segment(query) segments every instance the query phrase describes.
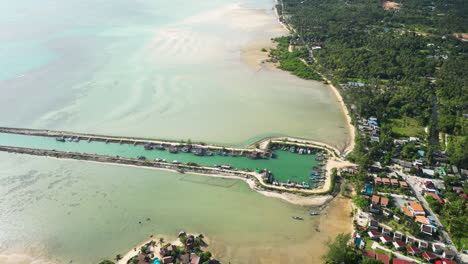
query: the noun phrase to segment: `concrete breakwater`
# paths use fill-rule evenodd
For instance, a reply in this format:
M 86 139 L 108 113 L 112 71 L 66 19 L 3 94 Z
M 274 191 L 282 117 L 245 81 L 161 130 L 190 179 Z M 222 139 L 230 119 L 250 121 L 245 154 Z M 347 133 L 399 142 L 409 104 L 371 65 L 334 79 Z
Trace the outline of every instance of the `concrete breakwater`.
M 200 142 L 186 142 L 166 140 L 141 138 L 135 137 L 112 136 L 80 133 L 65 131 L 61 131 L 37 129 L 16 128 L 4 127 L 0 127 L 0 133 L 6 133 L 23 135 L 47 137 L 64 138 L 72 138 L 80 140 L 96 141 L 100 142 L 136 145 L 143 145 L 149 143 L 161 145 L 165 147 L 175 146 L 179 147 L 188 146 L 190 145 L 193 148 L 207 149 L 211 150 L 235 152 L 239 155 L 247 156 L 254 153 L 261 155 L 268 155 L 268 151 L 264 149 L 256 148 L 253 144 L 246 147 L 233 147 L 214 144 L 207 144 Z
M 103 163 L 112 163 L 124 165 L 129 165 L 141 167 L 155 168 L 171 170 L 176 172 L 183 173 L 207 174 L 237 177 L 248 179 L 256 180 L 256 177 L 250 172 L 219 168 L 197 166 L 193 165 L 180 164 L 176 164 L 164 162 L 160 162 L 149 160 L 143 160 L 127 158 L 93 154 L 80 153 L 51 150 L 38 149 L 4 146 L 0 146 L 0 151 L 38 156 L 51 157 L 63 159 L 68 159 L 89 161 Z

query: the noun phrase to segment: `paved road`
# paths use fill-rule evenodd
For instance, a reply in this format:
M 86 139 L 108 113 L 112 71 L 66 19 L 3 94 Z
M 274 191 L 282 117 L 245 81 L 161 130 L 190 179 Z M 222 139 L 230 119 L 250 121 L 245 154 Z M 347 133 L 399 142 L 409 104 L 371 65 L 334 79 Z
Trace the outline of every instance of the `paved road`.
M 415 180 L 414 178 L 418 178 L 419 177 L 406 175 L 403 171 L 399 171 L 398 173 L 407 181 L 409 185 L 413 190 L 417 198 L 421 203 L 426 211 L 429 212 L 429 215 L 432 215 L 435 219 L 436 224 L 440 227 L 443 227 L 437 216 L 432 210 L 429 206 L 427 202 L 422 195 L 421 192 L 417 191 L 417 186 L 414 186 Z M 439 229 L 441 232 L 446 241 L 446 246 L 456 252 L 457 256 L 459 256 L 459 252 L 458 251 L 454 245 L 449 235 L 445 230 L 441 230 Z

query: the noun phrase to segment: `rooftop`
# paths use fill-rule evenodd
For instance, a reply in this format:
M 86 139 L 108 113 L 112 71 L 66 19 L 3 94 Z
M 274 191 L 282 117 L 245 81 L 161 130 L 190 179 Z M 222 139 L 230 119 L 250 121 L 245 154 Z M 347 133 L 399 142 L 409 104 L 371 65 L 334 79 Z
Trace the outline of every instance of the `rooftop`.
M 421 205 L 421 204 L 413 202 L 410 202 L 409 205 L 412 209 L 414 211 L 420 212 L 421 211 L 423 212 L 424 210 L 422 206 Z

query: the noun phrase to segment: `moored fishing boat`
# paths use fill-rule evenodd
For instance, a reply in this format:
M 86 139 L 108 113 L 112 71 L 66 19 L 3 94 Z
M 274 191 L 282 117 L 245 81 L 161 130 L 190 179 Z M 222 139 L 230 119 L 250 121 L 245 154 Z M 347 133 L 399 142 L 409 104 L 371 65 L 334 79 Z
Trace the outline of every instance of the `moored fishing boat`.
M 155 145 L 154 148 L 158 150 L 165 150 L 165 147 L 164 146 L 159 144 L 160 145 Z
M 145 144 L 144 147 L 146 150 L 153 150 L 153 146 L 152 143 L 149 142 Z
M 56 141 L 62 142 L 65 142 L 65 138 L 63 136 L 62 137 L 58 137 L 57 136 Z
M 169 152 L 171 153 L 175 153 L 173 154 L 178 153 L 178 148 L 175 146 L 171 146 L 170 148 L 169 146 Z
M 291 217 L 296 220 L 305 220 L 303 218 L 296 216 Z
M 190 151 L 189 147 L 183 147 L 182 149 L 181 147 L 181 152 L 186 153 L 188 153 Z

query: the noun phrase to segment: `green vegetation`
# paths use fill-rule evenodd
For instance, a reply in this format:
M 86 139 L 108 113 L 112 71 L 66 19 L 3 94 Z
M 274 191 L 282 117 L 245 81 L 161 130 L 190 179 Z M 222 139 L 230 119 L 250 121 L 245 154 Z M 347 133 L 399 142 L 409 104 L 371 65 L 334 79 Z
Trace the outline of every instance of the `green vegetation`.
M 439 213 L 439 218 L 445 228 L 449 233 L 455 245 L 459 248 L 468 248 L 468 238 L 466 235 L 466 230 L 468 230 L 468 209 L 466 201 L 462 198 L 456 193 L 452 191 L 454 187 L 459 187 L 463 188 L 465 193 L 468 193 L 468 182 L 464 181 L 457 177 L 444 177 L 444 183 L 446 188 L 443 192 L 444 197 L 446 198 L 446 202 L 444 206 L 440 209 Z
M 290 37 L 279 37 L 272 39 L 277 43 L 277 47 L 270 50 L 269 56 L 271 57 L 270 61 L 275 62 L 279 62 L 279 68 L 291 72 L 295 75 L 299 77 L 304 79 L 315 80 L 322 80 L 321 76 L 317 73 L 313 67 L 305 64 L 304 59 L 308 58 L 308 54 L 306 49 L 299 50 L 295 49 L 291 52 L 289 52 L 289 45 L 292 38 Z
M 370 201 L 359 195 L 356 195 L 353 199 L 353 203 L 359 208 L 367 212 L 370 205 Z
M 363 257 L 361 252 L 352 248 L 347 246 L 350 239 L 350 235 L 340 234 L 336 236 L 335 240 L 327 242 L 326 245 L 328 248 L 328 252 L 322 256 L 323 263 L 330 264 L 381 264 L 382 262 Z
M 409 0 L 401 2 L 401 8 L 397 10 L 385 10 L 380 5 L 380 1 L 370 2 L 366 0 L 341 1 L 330 1 L 312 0 L 305 1 L 283 0 L 285 19 L 298 33 L 299 42 L 295 35 L 293 40 L 309 47 L 317 46 L 321 48 L 313 51 L 313 67 L 325 75 L 335 86 L 342 87 L 342 96 L 354 114 L 365 118 L 376 115 L 381 125 L 380 143 L 370 142 L 366 137 L 358 136 L 352 159 L 366 167 L 374 161 L 386 163 L 400 150 L 393 145 L 393 138 L 424 135 L 422 128 L 427 125 L 430 129 L 433 144 L 437 139 L 437 130 L 454 136 L 454 141 L 466 143 L 468 119 L 464 116 L 468 109 L 468 42 L 462 42 L 451 35 L 456 32 L 468 32 L 468 6 L 459 0 L 449 0 L 441 2 Z M 460 148 L 453 147 L 448 151 L 451 155 L 450 162 L 464 168 L 468 168 L 466 152 L 462 152 Z M 278 47 L 283 54 L 292 38 L 280 40 Z M 307 55 L 305 49 L 296 51 L 296 57 L 308 60 Z M 364 85 L 349 85 L 348 82 L 358 82 Z M 442 145 L 429 150 L 443 149 Z M 286 64 L 281 67 L 288 68 Z
M 424 127 L 419 124 L 418 123 L 416 119 L 404 116 L 402 118 L 398 119 L 397 118 L 389 119 L 393 135 L 397 138 L 401 138 L 416 137 L 424 138 Z
M 428 203 L 430 207 L 435 213 L 439 214 L 442 208 L 442 206 L 440 204 L 434 197 L 430 196 L 425 196 L 425 198 Z

